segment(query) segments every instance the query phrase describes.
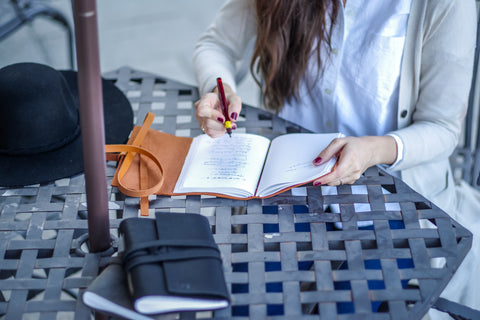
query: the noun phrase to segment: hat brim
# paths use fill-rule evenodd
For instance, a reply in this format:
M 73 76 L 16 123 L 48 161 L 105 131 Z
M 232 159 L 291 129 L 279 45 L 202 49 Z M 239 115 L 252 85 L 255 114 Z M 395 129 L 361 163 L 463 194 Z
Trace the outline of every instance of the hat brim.
M 5 187 L 17 187 L 38 184 L 45 184 L 60 179 L 74 176 L 84 172 L 81 133 L 75 139 L 60 148 L 47 152 L 40 153 L 32 155 L 10 155 L 0 154 L 0 186 Z M 121 144 L 127 141 L 133 126 L 133 110 L 128 100 L 123 93 L 110 81 L 102 78 L 103 100 L 105 131 L 105 140 L 106 144 Z M 78 95 L 77 72 L 73 71 L 60 71 L 65 79 L 69 86 L 75 101 L 75 106 L 79 107 Z

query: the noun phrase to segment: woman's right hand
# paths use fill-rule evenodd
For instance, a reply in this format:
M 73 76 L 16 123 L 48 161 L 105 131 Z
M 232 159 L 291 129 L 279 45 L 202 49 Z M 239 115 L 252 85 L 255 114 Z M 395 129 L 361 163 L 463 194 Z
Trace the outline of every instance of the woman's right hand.
M 202 131 L 213 138 L 223 135 L 226 131 L 224 124 L 225 120 L 220 103 L 217 86 L 213 91 L 204 95 L 195 103 L 196 113 L 196 117 Z M 228 112 L 230 120 L 231 120 L 233 129 L 236 129 L 236 124 L 235 123 L 241 110 L 241 99 L 231 88 L 231 87 L 224 83 L 224 90 L 228 106 Z

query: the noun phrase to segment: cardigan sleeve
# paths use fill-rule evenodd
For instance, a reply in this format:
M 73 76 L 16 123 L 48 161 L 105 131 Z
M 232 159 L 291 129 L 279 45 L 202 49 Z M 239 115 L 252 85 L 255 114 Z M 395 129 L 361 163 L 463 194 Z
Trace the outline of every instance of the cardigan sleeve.
M 422 13 L 423 20 L 417 24 L 423 32 L 417 31 L 417 35 L 409 35 L 417 38 L 415 51 L 412 55 L 412 74 L 411 87 L 402 92 L 416 91 L 403 101 L 410 101 L 410 106 L 399 105 L 399 114 L 408 114 L 407 119 L 398 118 L 400 128 L 392 133 L 402 140 L 404 148 L 402 161 L 395 166 L 394 170 L 404 170 L 423 163 L 443 160 L 449 157 L 458 143 L 463 121 L 467 107 L 472 74 L 476 31 L 476 8 L 473 0 L 453 0 L 443 1 L 437 0 L 426 4 Z M 405 120 L 409 125 L 402 124 Z M 410 55 L 407 51 L 403 55 Z
M 200 91 L 202 95 L 212 90 L 216 85 L 216 77 L 222 77 L 223 82 L 229 85 L 236 92 L 235 76 L 237 72 L 237 64 L 243 57 L 249 44 L 254 38 L 256 34 L 256 20 L 254 12 L 253 4 L 251 0 L 228 0 L 222 7 L 217 14 L 213 22 L 207 29 L 196 44 L 193 57 L 195 72 Z

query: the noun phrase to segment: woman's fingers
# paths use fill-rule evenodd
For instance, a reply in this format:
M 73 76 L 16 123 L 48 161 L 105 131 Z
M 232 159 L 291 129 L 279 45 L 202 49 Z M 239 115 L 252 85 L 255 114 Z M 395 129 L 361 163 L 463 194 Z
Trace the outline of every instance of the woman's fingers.
M 347 142 L 348 141 L 344 138 L 334 138 L 330 143 L 325 149 L 321 151 L 319 155 L 313 161 L 314 165 L 320 165 L 328 161 L 329 160 L 333 157 L 339 154 Z
M 196 117 L 203 132 L 214 138 L 222 135 L 226 133 L 224 122 L 225 124 L 226 118 L 221 107 L 217 88 L 215 88 L 214 92 L 208 93 L 203 96 L 195 103 L 196 113 Z M 228 116 L 231 120 L 233 129 L 237 127 L 235 123 L 241 110 L 241 98 L 233 92 L 233 90 L 227 84 L 223 84 L 228 106 Z
M 237 95 L 231 88 L 228 84 L 224 83 L 223 84 L 224 90 L 227 102 L 227 109 L 228 107 L 227 113 L 228 117 L 233 123 L 236 122 L 240 113 L 242 104 L 240 96 Z M 218 94 L 218 88 L 215 88 L 213 92 L 217 94 Z
M 347 137 L 334 139 L 319 155 L 314 161 L 314 165 L 320 165 L 327 161 L 331 158 L 337 156 L 337 162 L 333 171 L 326 175 L 314 181 L 314 185 L 328 185 L 335 186 L 345 184 L 351 184 L 358 180 L 365 170 L 370 166 L 383 162 L 377 162 L 375 154 L 379 140 L 376 136 L 373 140 L 371 137 Z
M 217 95 L 213 93 L 208 93 L 195 103 L 196 113 L 196 117 L 200 127 L 205 133 L 212 137 L 217 137 L 222 135 L 226 132 L 223 124 L 225 119 L 224 118 L 220 108 L 219 107 L 219 100 Z
M 236 95 L 228 86 L 229 85 L 225 85 L 225 89 L 227 90 L 226 97 L 227 95 L 228 107 L 228 113 L 229 117 L 232 122 L 236 122 L 240 113 L 242 104 L 240 96 Z

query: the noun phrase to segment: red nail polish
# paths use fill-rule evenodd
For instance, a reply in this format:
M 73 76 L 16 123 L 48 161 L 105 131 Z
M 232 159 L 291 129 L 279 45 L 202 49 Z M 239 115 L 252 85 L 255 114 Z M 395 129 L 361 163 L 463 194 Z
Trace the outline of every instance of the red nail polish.
M 232 114 L 231 112 L 231 119 L 236 120 L 237 120 L 238 116 L 238 113 L 237 112 L 233 112 Z
M 321 182 L 315 181 L 313 183 L 314 186 L 318 186 L 321 185 Z
M 218 121 L 221 123 L 225 122 L 224 121 L 224 119 L 220 117 L 218 117 L 217 120 Z
M 315 163 L 313 164 L 320 164 L 322 160 L 322 158 L 320 157 L 316 157 L 318 158 L 315 158 L 313 162 Z

